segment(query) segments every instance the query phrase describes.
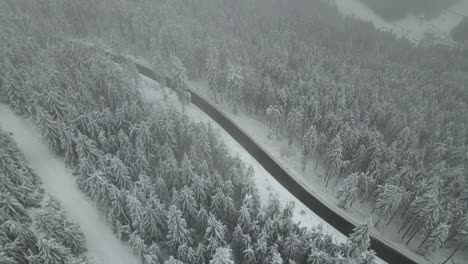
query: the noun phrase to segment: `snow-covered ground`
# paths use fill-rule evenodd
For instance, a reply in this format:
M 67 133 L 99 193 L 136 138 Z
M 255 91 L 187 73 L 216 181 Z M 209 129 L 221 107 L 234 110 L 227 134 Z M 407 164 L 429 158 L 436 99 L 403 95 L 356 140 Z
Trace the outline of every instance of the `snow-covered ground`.
M 252 166 L 255 172 L 255 181 L 258 187 L 261 200 L 266 203 L 270 195 L 278 195 L 279 200 L 284 204 L 290 201 L 295 201 L 294 221 L 301 222 L 302 226 L 313 228 L 317 228 L 318 225 L 322 225 L 324 233 L 332 234 L 333 238 L 339 242 L 345 241 L 346 237 L 334 228 L 321 219 L 313 212 L 298 200 L 278 182 L 231 136 L 205 113 L 191 103 L 186 109 L 186 114 L 191 121 L 197 122 L 210 123 L 213 128 L 218 131 L 221 138 L 226 144 L 231 154 L 239 156 L 241 160 L 248 165 Z M 160 105 L 168 104 L 167 105 L 175 106 L 179 111 L 182 111 L 180 103 L 172 91 L 166 88 L 169 95 L 166 104 L 164 101 L 162 91 L 158 83 L 142 75 L 142 93 L 144 98 L 150 103 Z
M 111 229 L 91 201 L 87 199 L 83 193 L 77 188 L 72 171 L 66 167 L 63 159 L 53 154 L 44 140 L 42 136 L 35 128 L 32 122 L 21 117 L 15 114 L 7 105 L 0 103 L 0 126 L 6 131 L 13 133 L 12 137 L 16 142 L 25 155 L 29 165 L 33 170 L 43 181 L 46 192 L 55 197 L 61 204 L 67 216 L 76 222 L 85 236 L 86 246 L 88 250 L 88 255 L 97 264 L 138 264 L 137 258 L 132 253 L 129 247 L 125 246 L 112 232 Z
M 339 11 L 344 14 L 358 17 L 364 20 L 370 21 L 374 23 L 375 27 L 384 31 L 388 31 L 389 30 L 395 32 L 398 37 L 405 37 L 414 42 L 418 42 L 424 37 L 425 33 L 430 33 L 444 41 L 451 43 L 453 42 L 450 33 L 453 28 L 460 23 L 463 18 L 463 15 L 468 15 L 468 0 L 461 0 L 452 6 L 442 12 L 440 16 L 427 20 L 422 17 L 412 15 L 400 20 L 393 22 L 386 21 L 372 11 L 359 0 L 330 0 L 334 1 Z
M 362 223 L 371 215 L 372 207 L 369 203 L 354 202 L 351 208 L 343 209 L 337 206 L 338 202 L 336 195 L 339 187 L 334 185 L 337 178 L 333 177 L 330 182 L 330 186 L 326 189 L 323 179 L 325 169 L 319 164 L 317 172 L 314 171 L 315 161 L 315 157 L 311 157 L 308 163 L 306 170 L 302 172 L 301 167 L 299 146 L 293 145 L 290 149 L 286 138 L 268 137 L 268 126 L 266 121 L 262 117 L 249 115 L 243 111 L 243 105 L 237 114 L 233 113 L 232 109 L 226 102 L 217 104 L 210 98 L 206 80 L 190 82 L 190 86 L 200 93 L 206 99 L 217 106 L 251 137 L 266 150 L 287 169 L 289 174 L 296 178 L 312 192 L 326 201 L 328 207 L 358 223 Z M 428 259 L 422 257 L 413 252 L 401 239 L 398 233 L 398 230 L 403 221 L 396 216 L 390 226 L 386 226 L 386 222 L 384 219 L 377 229 L 373 228 L 372 233 L 390 242 L 402 252 L 406 252 L 418 259 L 418 263 L 440 263 L 452 252 L 453 248 L 449 249 L 445 248 L 436 252 Z M 466 263 L 462 261 L 467 254 L 462 254 L 458 253 L 453 259 L 453 264 Z M 419 246 L 420 240 L 416 239 L 409 245 L 413 248 Z

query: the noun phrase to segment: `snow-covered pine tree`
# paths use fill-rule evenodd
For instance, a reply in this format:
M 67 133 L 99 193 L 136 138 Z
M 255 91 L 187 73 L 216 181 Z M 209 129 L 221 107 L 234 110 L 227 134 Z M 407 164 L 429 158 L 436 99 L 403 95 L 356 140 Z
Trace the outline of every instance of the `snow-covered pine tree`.
M 210 214 L 208 218 L 206 232 L 205 230 L 204 238 L 209 241 L 211 245 L 208 245 L 208 250 L 214 253 L 217 248 L 221 246 L 224 246 L 226 237 L 226 233 L 227 231 L 225 226 L 221 222 L 216 219 L 214 215 Z M 213 245 L 217 245 L 218 246 L 213 248 Z
M 278 253 L 277 245 L 273 245 L 272 247 L 270 261 L 268 264 L 283 264 L 283 260 L 279 252 Z
M 440 248 L 444 245 L 447 238 L 448 237 L 449 227 L 450 226 L 445 223 L 441 223 L 435 227 L 430 234 L 427 239 L 424 240 L 420 246 L 418 250 L 419 254 L 425 255 L 429 253 Z
M 233 258 L 232 256 L 232 252 L 230 248 L 222 247 L 220 247 L 216 249 L 216 251 L 212 257 L 212 258 L 209 263 L 210 264 L 234 264 Z
M 203 206 L 206 206 L 206 197 L 209 190 L 208 182 L 205 178 L 198 176 L 195 175 L 193 179 L 190 183 L 190 188 L 197 203 Z
M 231 217 L 235 215 L 235 208 L 232 197 L 226 195 L 224 191 L 220 188 L 217 188 L 216 193 L 211 198 L 212 203 L 211 204 L 211 210 L 215 215 L 215 216 L 223 221 L 228 223 L 234 220 L 236 220 Z
M 36 119 L 36 123 L 40 130 L 42 135 L 46 138 L 49 143 L 54 151 L 59 152 L 61 151 L 59 124 L 56 119 L 55 119 L 48 113 L 40 107 L 35 108 L 37 112 Z
M 168 244 L 174 252 L 177 252 L 178 246 L 185 244 L 189 244 L 192 242 L 191 231 L 187 228 L 187 224 L 185 220 L 182 216 L 182 212 L 174 205 L 171 205 L 167 213 L 167 221 L 166 219 L 167 224 L 168 232 L 166 237 L 168 241 L 167 242 Z
M 275 127 L 275 134 L 278 135 L 279 128 L 281 125 L 282 111 L 281 107 L 277 106 L 270 105 L 266 110 L 267 117 L 269 121 L 269 136 L 270 138 L 271 134 L 272 127 Z
M 377 226 L 380 221 L 382 217 L 386 217 L 391 216 L 387 224 L 388 226 L 393 219 L 402 203 L 408 198 L 408 194 L 403 186 L 398 186 L 390 184 L 386 184 L 383 186 L 378 186 L 383 190 L 379 191 L 379 196 L 377 199 L 375 206 L 375 211 L 379 218 L 375 225 Z
M 301 133 L 303 119 L 303 115 L 302 110 L 299 108 L 290 112 L 287 117 L 287 121 L 288 141 L 288 145 L 291 146 L 291 145 L 294 141 L 302 136 Z
M 369 248 L 370 244 L 370 235 L 371 225 L 372 227 L 371 219 L 370 219 L 365 223 L 357 226 L 353 229 L 353 233 L 349 236 L 348 240 L 351 246 L 351 251 L 352 255 L 359 255 L 363 252 L 364 252 Z
M 252 246 L 250 245 L 248 245 L 246 249 L 242 252 L 243 254 L 243 263 L 250 264 L 255 264 L 256 262 L 256 258 L 255 253 Z
M 301 163 L 301 167 L 302 171 L 305 171 L 307 163 L 307 159 L 308 159 L 310 154 L 316 149 L 317 143 L 317 132 L 314 126 L 312 124 L 307 130 L 302 139 L 302 150 Z
M 374 250 L 370 249 L 369 249 L 365 254 L 362 259 L 361 264 L 376 264 L 376 254 Z
M 110 154 L 107 154 L 104 159 L 105 164 L 101 164 L 104 166 L 104 171 L 108 179 L 121 190 L 130 188 L 131 180 L 128 169 L 122 161 L 117 157 Z
M 338 174 L 337 177 L 339 179 L 341 171 L 345 164 L 342 154 L 343 150 L 342 145 L 341 138 L 339 134 L 337 134 L 332 140 L 328 149 L 327 154 L 328 165 L 326 175 L 325 174 L 326 180 L 326 186 L 328 186 L 328 183 L 333 174 Z
M 85 159 L 96 164 L 99 159 L 102 155 L 101 151 L 96 146 L 95 142 L 86 136 L 80 133 L 78 133 L 78 135 L 75 141 L 76 143 L 76 151 L 80 159 Z
M 324 132 L 320 132 L 318 135 L 317 140 L 316 153 L 322 154 L 322 153 L 326 148 L 328 142 L 327 141 L 327 137 Z M 321 155 L 315 155 L 317 156 L 314 171 L 315 173 L 317 170 L 317 169 L 319 161 L 319 156 Z
M 228 95 L 231 101 L 230 102 L 233 108 L 234 113 L 237 114 L 238 109 L 239 105 L 241 88 L 242 88 L 244 81 L 244 79 L 242 71 L 242 67 L 239 65 L 231 65 L 228 70 L 227 77 L 227 85 Z
M 140 263 L 144 263 L 144 258 L 146 247 L 146 246 L 143 239 L 140 237 L 137 231 L 135 231 L 130 235 L 129 239 L 129 243 L 138 257 Z
M 43 263 L 56 264 L 60 264 L 67 263 L 69 257 L 71 253 L 70 249 L 63 246 L 59 243 L 53 238 L 48 239 L 43 237 L 39 236 L 37 242 L 37 246 L 39 250 L 39 257 Z
M 338 204 L 341 208 L 345 208 L 349 202 L 349 206 L 352 206 L 352 203 L 357 199 L 359 187 L 358 185 L 359 183 L 359 173 L 355 172 L 346 177 L 343 184 L 343 186 L 339 189 L 338 193 L 338 197 L 339 201 Z
M 283 248 L 283 252 L 285 256 L 287 259 L 294 260 L 298 260 L 301 258 L 299 257 L 303 255 L 303 242 L 300 238 L 298 234 L 294 232 L 289 232 L 292 234 L 290 234 L 284 239 Z
M 242 230 L 247 231 L 251 226 L 252 222 L 252 218 L 250 212 L 249 204 L 246 203 L 244 198 L 244 201 L 239 211 L 238 223 L 242 228 Z
M 11 63 L 7 58 L 5 67 L 10 70 L 5 72 L 1 77 L 0 88 L 0 95 L 1 101 L 8 104 L 16 111 L 20 114 L 26 114 L 29 106 L 26 96 L 30 90 L 27 83 L 21 83 L 17 80 L 21 80 L 22 76 L 13 76 L 15 75 L 19 75 L 17 70 L 11 71 L 15 67 Z
M 184 262 L 185 263 L 197 263 L 197 260 L 196 251 L 191 247 L 186 244 L 183 244 L 179 246 L 177 253 L 177 258 Z
M 152 197 L 145 205 L 142 217 L 142 223 L 145 229 L 142 235 L 146 241 L 160 241 L 162 238 L 163 231 L 166 230 L 166 224 L 165 217 L 166 215 L 165 204 L 162 204 L 157 197 Z
M 177 199 L 177 203 L 178 207 L 182 211 L 184 219 L 195 219 L 196 213 L 197 215 L 197 210 L 198 206 L 193 193 L 189 187 L 188 186 L 184 186 L 178 193 Z
M 330 263 L 331 259 L 330 255 L 328 255 L 325 251 L 321 250 L 320 250 L 314 246 L 311 247 L 310 252 L 307 258 L 307 264 L 326 264 Z
M 171 70 L 170 75 L 178 98 L 182 106 L 183 112 L 185 112 L 185 108 L 189 102 L 189 94 L 187 90 L 188 82 L 187 71 L 182 62 L 177 56 L 173 55 L 171 57 Z
M 164 264 L 184 264 L 183 262 L 177 259 L 176 259 L 172 256 L 170 256 L 168 260 L 164 261 Z
M 84 183 L 84 191 L 96 202 L 99 207 L 103 208 L 107 208 L 108 203 L 110 202 L 109 197 L 109 190 L 111 185 L 108 181 L 105 175 L 102 171 L 98 170 L 89 175 L 89 176 Z
M 8 192 L 4 193 L 0 193 L 0 213 L 2 216 L 6 216 L 7 218 L 20 222 L 27 221 L 31 220 L 30 219 L 28 212 L 27 212 L 25 207 L 13 196 Z
M 194 168 L 190 159 L 187 154 L 184 154 L 182 159 L 180 171 L 181 172 L 181 176 L 182 184 L 185 185 L 189 184 L 193 179 L 194 175 L 195 177 Z
M 218 90 L 217 77 L 219 69 L 218 54 L 216 47 L 212 46 L 209 51 L 206 61 L 207 74 L 208 84 L 211 94 L 214 96 L 215 102 L 217 102 L 217 96 Z

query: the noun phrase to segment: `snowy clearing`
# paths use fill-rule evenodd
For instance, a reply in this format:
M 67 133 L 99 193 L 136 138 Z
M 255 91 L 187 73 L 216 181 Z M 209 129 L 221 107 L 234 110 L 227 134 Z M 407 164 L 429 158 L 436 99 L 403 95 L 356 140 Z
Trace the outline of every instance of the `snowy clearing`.
M 74 177 L 71 170 L 66 167 L 63 159 L 53 154 L 41 135 L 35 128 L 31 122 L 15 114 L 7 105 L 0 103 L 0 124 L 5 131 L 13 133 L 12 136 L 24 154 L 27 160 L 29 165 L 33 170 L 41 179 L 44 185 L 44 189 L 58 200 L 61 204 L 66 214 L 79 225 L 81 230 L 85 236 L 86 244 L 88 251 L 88 256 L 97 264 L 134 264 L 138 263 L 137 259 L 133 255 L 129 247 L 127 247 L 115 237 L 105 220 L 99 213 L 97 209 L 76 186 Z
M 346 237 L 334 228 L 321 219 L 312 211 L 300 202 L 267 172 L 241 145 L 213 120 L 197 107 L 192 104 L 186 108 L 186 114 L 192 121 L 197 122 L 210 123 L 212 127 L 219 132 L 219 134 L 233 155 L 239 155 L 240 159 L 248 165 L 252 166 L 255 172 L 255 181 L 258 187 L 261 200 L 264 202 L 268 201 L 270 195 L 278 195 L 279 200 L 284 204 L 290 201 L 294 201 L 295 205 L 294 219 L 303 226 L 313 228 L 317 228 L 318 225 L 322 225 L 324 233 L 332 234 L 333 238 L 339 242 L 345 241 Z M 142 93 L 144 98 L 149 102 L 153 104 L 165 104 L 163 100 L 162 90 L 157 83 L 146 77 L 141 75 L 142 79 Z M 167 104 L 174 106 L 180 111 L 182 111 L 180 103 L 172 92 L 172 90 L 166 89 L 169 94 Z
M 447 9 L 443 11 L 441 15 L 433 19 L 427 20 L 421 17 L 413 16 L 409 16 L 404 19 L 393 22 L 386 21 L 380 17 L 358 0 L 334 0 L 335 3 L 339 11 L 344 14 L 358 17 L 364 20 L 373 22 L 376 28 L 385 31 L 392 31 L 399 37 L 405 37 L 409 39 L 413 42 L 418 42 L 423 38 L 426 33 L 431 33 L 442 41 L 453 43 L 450 33 L 453 28 L 460 23 L 464 15 L 468 15 L 468 0 L 462 0 Z

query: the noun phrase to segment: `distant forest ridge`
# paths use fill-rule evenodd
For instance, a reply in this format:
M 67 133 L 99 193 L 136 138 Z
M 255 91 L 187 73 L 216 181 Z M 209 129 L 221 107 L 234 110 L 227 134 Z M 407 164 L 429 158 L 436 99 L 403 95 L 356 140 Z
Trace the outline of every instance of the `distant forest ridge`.
M 388 21 L 393 21 L 405 18 L 406 16 L 411 14 L 418 15 L 423 15 L 425 18 L 430 19 L 439 16 L 444 9 L 448 8 L 460 0 L 359 0 L 362 2 L 368 7 L 373 10 L 376 14 L 380 16 L 384 19 Z

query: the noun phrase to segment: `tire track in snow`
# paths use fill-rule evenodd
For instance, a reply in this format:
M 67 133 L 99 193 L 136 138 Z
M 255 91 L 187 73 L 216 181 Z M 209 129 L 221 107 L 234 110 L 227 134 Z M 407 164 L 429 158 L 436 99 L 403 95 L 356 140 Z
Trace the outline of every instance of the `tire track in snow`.
M 97 264 L 138 264 L 137 258 L 132 254 L 131 249 L 118 239 L 112 232 L 110 227 L 94 205 L 92 201 L 86 198 L 84 193 L 79 190 L 76 184 L 71 169 L 66 167 L 64 159 L 56 155 L 51 151 L 41 135 L 35 128 L 31 122 L 15 114 L 7 105 L 0 103 L 0 125 L 5 131 L 12 132 L 12 136 L 24 154 L 27 160 L 29 165 L 37 175 L 41 178 L 45 190 L 59 201 L 68 217 L 76 222 L 85 236 L 86 246 L 88 250 L 87 255 Z

